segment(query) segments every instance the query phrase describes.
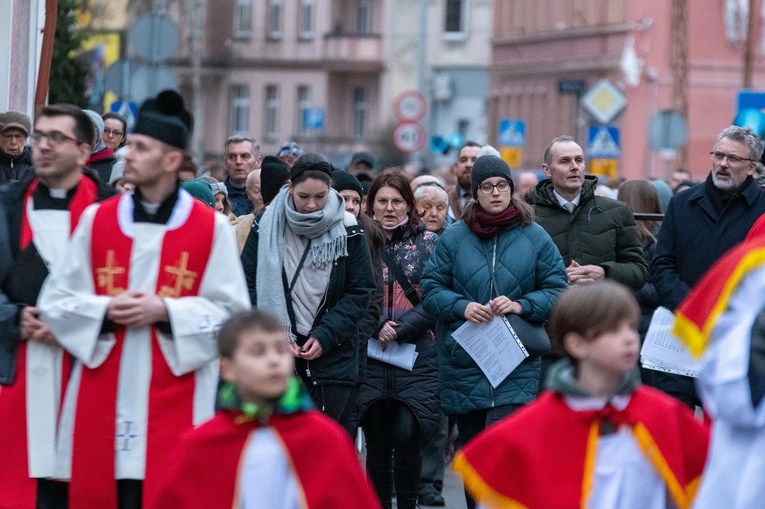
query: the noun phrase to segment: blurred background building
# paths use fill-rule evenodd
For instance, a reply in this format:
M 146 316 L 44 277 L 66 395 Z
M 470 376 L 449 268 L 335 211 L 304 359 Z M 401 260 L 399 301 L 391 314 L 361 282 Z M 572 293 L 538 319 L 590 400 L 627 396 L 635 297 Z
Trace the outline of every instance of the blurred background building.
M 260 141 L 264 153 L 274 153 L 282 142 L 296 140 L 305 150 L 320 151 L 342 166 L 356 150 L 370 150 L 387 164 L 410 162 L 433 169 L 453 163 L 456 146 L 466 139 L 496 144 L 513 167 L 539 169 L 544 148 L 557 134 L 572 134 L 587 151 L 593 172 L 630 178 L 663 177 L 675 167 L 686 166 L 699 177 L 709 171 L 708 153 L 716 134 L 746 107 L 765 126 L 765 73 L 763 69 L 765 1 L 759 0 L 394 0 L 66 0 L 77 5 L 77 26 L 88 33 L 77 53 L 90 63 L 87 97 L 93 109 L 117 109 L 130 115 L 142 99 L 169 85 L 179 88 L 198 120 L 192 151 L 198 159 L 221 161 L 224 140 L 231 133 L 248 133 Z M 0 107 L 31 111 L 46 0 L 0 0 Z M 411 118 L 401 118 L 401 94 L 418 92 L 425 106 Z

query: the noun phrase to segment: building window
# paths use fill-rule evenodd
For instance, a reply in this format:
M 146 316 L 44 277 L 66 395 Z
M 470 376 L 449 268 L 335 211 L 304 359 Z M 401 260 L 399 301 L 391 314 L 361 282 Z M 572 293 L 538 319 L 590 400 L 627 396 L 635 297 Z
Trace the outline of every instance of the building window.
M 251 33 L 252 5 L 252 0 L 236 0 L 234 7 L 233 34 L 235 38 L 241 38 L 246 39 L 250 37 Z
M 363 87 L 355 87 L 353 90 L 353 137 L 357 139 L 364 139 L 367 133 L 368 111 L 368 103 L 367 90 Z
M 279 97 L 279 90 L 277 85 L 267 85 L 266 90 L 265 117 L 265 137 L 270 140 L 274 140 L 278 138 Z
M 281 38 L 282 34 L 282 0 L 269 0 L 268 23 L 268 38 Z
M 305 134 L 307 130 L 306 128 L 306 124 L 308 112 L 311 106 L 311 87 L 307 86 L 299 86 L 297 90 L 297 104 L 296 133 Z
M 357 33 L 360 35 L 368 35 L 372 34 L 372 17 L 373 9 L 372 0 L 360 0 L 357 6 Z
M 249 130 L 249 89 L 247 85 L 235 85 L 231 87 L 231 116 L 230 131 L 237 134 L 242 133 L 247 133 Z
M 300 27 L 299 34 L 302 39 L 309 39 L 313 37 L 314 33 L 313 25 L 314 23 L 314 0 L 300 0 Z
M 464 37 L 466 30 L 466 8 L 467 0 L 446 0 L 445 23 L 445 27 L 444 31 L 447 36 L 459 36 Z

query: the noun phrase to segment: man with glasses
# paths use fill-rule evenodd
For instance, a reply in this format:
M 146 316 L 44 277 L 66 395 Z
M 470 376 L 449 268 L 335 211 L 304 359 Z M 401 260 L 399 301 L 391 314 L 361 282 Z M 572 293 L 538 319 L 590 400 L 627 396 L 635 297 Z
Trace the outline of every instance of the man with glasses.
M 704 183 L 697 185 L 678 194 L 671 199 L 664 218 L 651 268 L 651 278 L 664 306 L 674 311 L 702 276 L 725 252 L 744 240 L 753 224 L 765 211 L 765 193 L 760 189 L 752 176 L 762 154 L 763 144 L 758 135 L 749 127 L 729 126 L 719 133 L 710 154 L 712 168 Z M 681 400 L 691 407 L 701 405 L 691 378 L 652 371 L 649 382 Z
M 0 204 L 8 235 L 0 239 L 0 252 L 7 251 L 11 260 L 9 269 L 0 278 L 0 435 L 0 507 L 65 507 L 66 485 L 56 481 L 54 448 L 62 385 L 69 377 L 70 357 L 64 353 L 48 326 L 42 321 L 36 304 L 41 288 L 49 273 L 62 263 L 69 238 L 85 208 L 94 202 L 114 195 L 114 190 L 98 180 L 94 173 L 83 168 L 89 157 L 93 131 L 90 120 L 79 108 L 71 105 L 53 105 L 41 109 L 31 135 L 34 173 L 0 190 Z
M 42 316 L 65 349 L 76 359 L 62 405 L 57 451 L 57 476 L 70 480 L 68 494 L 71 508 L 131 509 L 151 506 L 161 475 L 184 433 L 213 415 L 218 376 L 216 338 L 219 327 L 232 313 L 249 309 L 247 288 L 229 220 L 179 188 L 178 174 L 194 123 L 179 94 L 169 89 L 141 104 L 133 131 L 128 137 L 123 178 L 136 186 L 134 193 L 126 193 L 85 211 L 64 258 L 67 262 L 55 270 L 38 299 Z
M 260 167 L 261 161 L 258 144 L 253 138 L 239 135 L 233 135 L 226 140 L 225 167 L 228 174 L 224 181 L 228 192 L 228 198 L 231 205 L 231 210 L 234 215 L 239 216 L 251 213 L 254 207 L 246 192 L 246 178 L 254 170 Z
M 548 177 L 536 186 L 535 220 L 549 233 L 566 263 L 569 285 L 584 284 L 607 278 L 611 279 L 637 290 L 643 286 L 647 277 L 648 269 L 636 231 L 636 226 L 632 213 L 626 205 L 619 201 L 594 195 L 598 177 L 585 174 L 585 162 L 582 148 L 569 136 L 560 136 L 552 141 L 545 151 L 542 169 Z
M 28 116 L 20 112 L 8 111 L 0 115 L 0 184 L 11 181 L 19 181 L 33 172 L 31 149 L 27 143 L 31 128 L 31 122 Z

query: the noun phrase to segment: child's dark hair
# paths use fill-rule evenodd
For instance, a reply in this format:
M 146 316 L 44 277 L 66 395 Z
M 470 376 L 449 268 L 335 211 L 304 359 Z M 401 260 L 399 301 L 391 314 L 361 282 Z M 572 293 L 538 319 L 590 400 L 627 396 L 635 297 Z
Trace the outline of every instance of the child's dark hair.
M 234 315 L 225 322 L 218 332 L 218 346 L 220 357 L 232 359 L 239 344 L 242 333 L 254 329 L 258 329 L 265 332 L 284 332 L 285 329 L 281 321 L 272 314 L 258 309 L 252 309 L 252 310 Z
M 572 286 L 560 296 L 552 311 L 550 319 L 550 334 L 554 345 L 564 352 L 563 338 L 569 333 L 575 333 L 580 335 L 588 341 L 592 341 L 601 334 L 610 330 L 615 330 L 623 320 L 627 320 L 637 325 L 640 315 L 640 310 L 638 304 L 631 291 L 621 284 L 608 280 L 582 285 Z

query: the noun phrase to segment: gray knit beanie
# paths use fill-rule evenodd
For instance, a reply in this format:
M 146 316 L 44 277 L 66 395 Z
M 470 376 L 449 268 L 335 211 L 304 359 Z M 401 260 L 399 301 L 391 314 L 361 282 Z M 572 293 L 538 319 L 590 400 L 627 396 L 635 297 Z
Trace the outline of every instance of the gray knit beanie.
M 514 187 L 511 172 L 507 163 L 500 158 L 492 155 L 485 155 L 478 157 L 474 164 L 471 173 L 471 185 L 473 197 L 476 197 L 478 188 L 483 181 L 492 177 L 504 177 L 510 184 L 510 188 L 511 196 L 514 192 Z

